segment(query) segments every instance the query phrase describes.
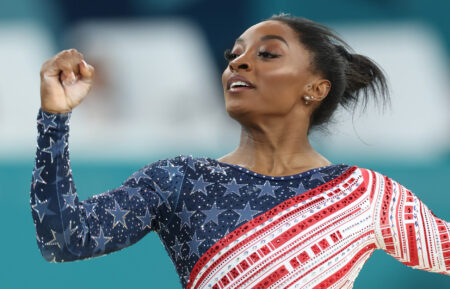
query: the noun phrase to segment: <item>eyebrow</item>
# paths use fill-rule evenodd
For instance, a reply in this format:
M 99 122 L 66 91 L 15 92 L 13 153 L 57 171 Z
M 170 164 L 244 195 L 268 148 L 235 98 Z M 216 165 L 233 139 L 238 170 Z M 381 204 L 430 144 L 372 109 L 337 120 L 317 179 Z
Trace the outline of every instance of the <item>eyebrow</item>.
M 276 35 L 265 35 L 260 38 L 260 41 L 263 41 L 271 39 L 275 39 L 279 40 L 283 42 L 289 47 L 289 46 L 286 40 L 280 36 Z M 243 38 L 239 38 L 234 42 L 244 42 L 244 40 Z

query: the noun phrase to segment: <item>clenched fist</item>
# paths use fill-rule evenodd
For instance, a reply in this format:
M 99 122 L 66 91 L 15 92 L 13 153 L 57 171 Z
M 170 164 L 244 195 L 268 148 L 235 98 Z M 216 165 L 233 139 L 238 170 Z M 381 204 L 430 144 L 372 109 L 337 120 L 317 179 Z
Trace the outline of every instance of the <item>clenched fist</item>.
M 79 104 L 80 104 L 90 90 L 93 83 L 94 71 L 94 67 L 86 63 L 83 59 L 83 55 L 75 49 L 71 49 L 62 51 L 46 61 L 42 66 L 40 73 L 41 85 L 40 83 L 41 105 L 41 109 L 47 112 L 54 113 L 65 113 L 69 112 Z

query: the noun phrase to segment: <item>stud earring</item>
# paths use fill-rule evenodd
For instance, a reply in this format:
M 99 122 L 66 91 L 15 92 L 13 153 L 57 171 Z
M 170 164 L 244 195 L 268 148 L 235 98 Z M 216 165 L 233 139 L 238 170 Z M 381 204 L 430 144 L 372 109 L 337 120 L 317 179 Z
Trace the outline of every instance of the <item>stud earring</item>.
M 305 95 L 307 96 L 304 96 L 305 103 L 306 105 L 309 104 L 309 101 L 315 98 L 313 97 L 315 96 L 311 96 Z

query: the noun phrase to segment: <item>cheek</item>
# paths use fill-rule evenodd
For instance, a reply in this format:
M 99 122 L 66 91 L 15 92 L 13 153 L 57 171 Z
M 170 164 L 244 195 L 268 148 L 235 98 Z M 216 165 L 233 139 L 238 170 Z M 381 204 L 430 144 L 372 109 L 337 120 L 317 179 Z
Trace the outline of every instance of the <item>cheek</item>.
M 261 98 L 270 104 L 277 107 L 284 106 L 292 106 L 297 100 L 301 84 L 300 81 L 301 78 L 298 71 L 299 70 L 289 69 L 285 67 L 283 68 L 269 71 L 263 74 L 258 77 L 259 89 L 259 93 L 261 94 Z

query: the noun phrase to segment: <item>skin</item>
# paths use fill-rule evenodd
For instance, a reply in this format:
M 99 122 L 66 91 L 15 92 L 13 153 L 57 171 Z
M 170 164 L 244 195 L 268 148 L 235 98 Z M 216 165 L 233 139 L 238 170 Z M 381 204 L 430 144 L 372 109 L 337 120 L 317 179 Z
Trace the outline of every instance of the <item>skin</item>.
M 241 124 L 240 143 L 234 151 L 217 159 L 222 162 L 239 165 L 248 169 L 265 175 L 280 176 L 295 174 L 314 168 L 330 165 L 331 163 L 312 148 L 307 137 L 310 116 L 313 111 L 327 95 L 332 84 L 320 75 L 312 72 L 310 65 L 311 61 L 311 53 L 301 44 L 295 31 L 285 24 L 279 21 L 269 20 L 257 24 L 249 28 L 241 35 L 231 51 L 236 57 L 230 61 L 222 75 L 222 80 L 226 109 L 229 115 Z M 227 88 L 227 80 L 234 75 L 245 76 L 256 88 L 232 94 Z M 272 35 L 281 36 L 288 44 L 278 39 L 260 40 L 265 35 Z M 278 55 L 275 59 L 257 53 L 262 51 Z M 314 97 L 307 105 L 304 99 L 306 95 Z
M 234 151 L 218 159 L 222 162 L 239 165 L 260 174 L 275 176 L 282 176 L 296 174 L 314 168 L 330 165 L 331 163 L 312 148 L 307 137 L 310 116 L 330 90 L 331 83 L 320 75 L 311 71 L 311 53 L 302 46 L 295 31 L 285 24 L 278 21 L 269 20 L 258 23 L 245 31 L 236 42 L 232 51 L 237 57 L 230 61 L 222 76 L 226 109 L 229 115 L 241 124 L 240 143 Z M 81 103 L 91 89 L 94 78 L 94 67 L 86 62 L 82 54 L 74 49 L 62 50 L 43 64 L 40 72 L 41 82 L 41 110 L 53 113 L 68 113 Z M 227 88 L 227 80 L 234 75 L 244 76 L 254 85 L 254 89 L 232 94 Z M 260 39 L 267 35 L 275 35 L 284 39 L 286 43 L 279 39 Z M 273 59 L 266 54 L 260 54 L 261 51 L 279 55 Z M 307 105 L 304 98 L 307 95 L 313 97 Z
M 55 113 L 67 113 L 73 109 L 82 102 L 90 90 L 92 86 L 94 78 L 94 67 L 86 63 L 82 54 L 74 49 L 69 49 L 60 52 L 45 62 L 42 66 L 40 73 L 40 77 L 41 83 L 40 87 L 41 101 L 41 109 L 48 112 Z

